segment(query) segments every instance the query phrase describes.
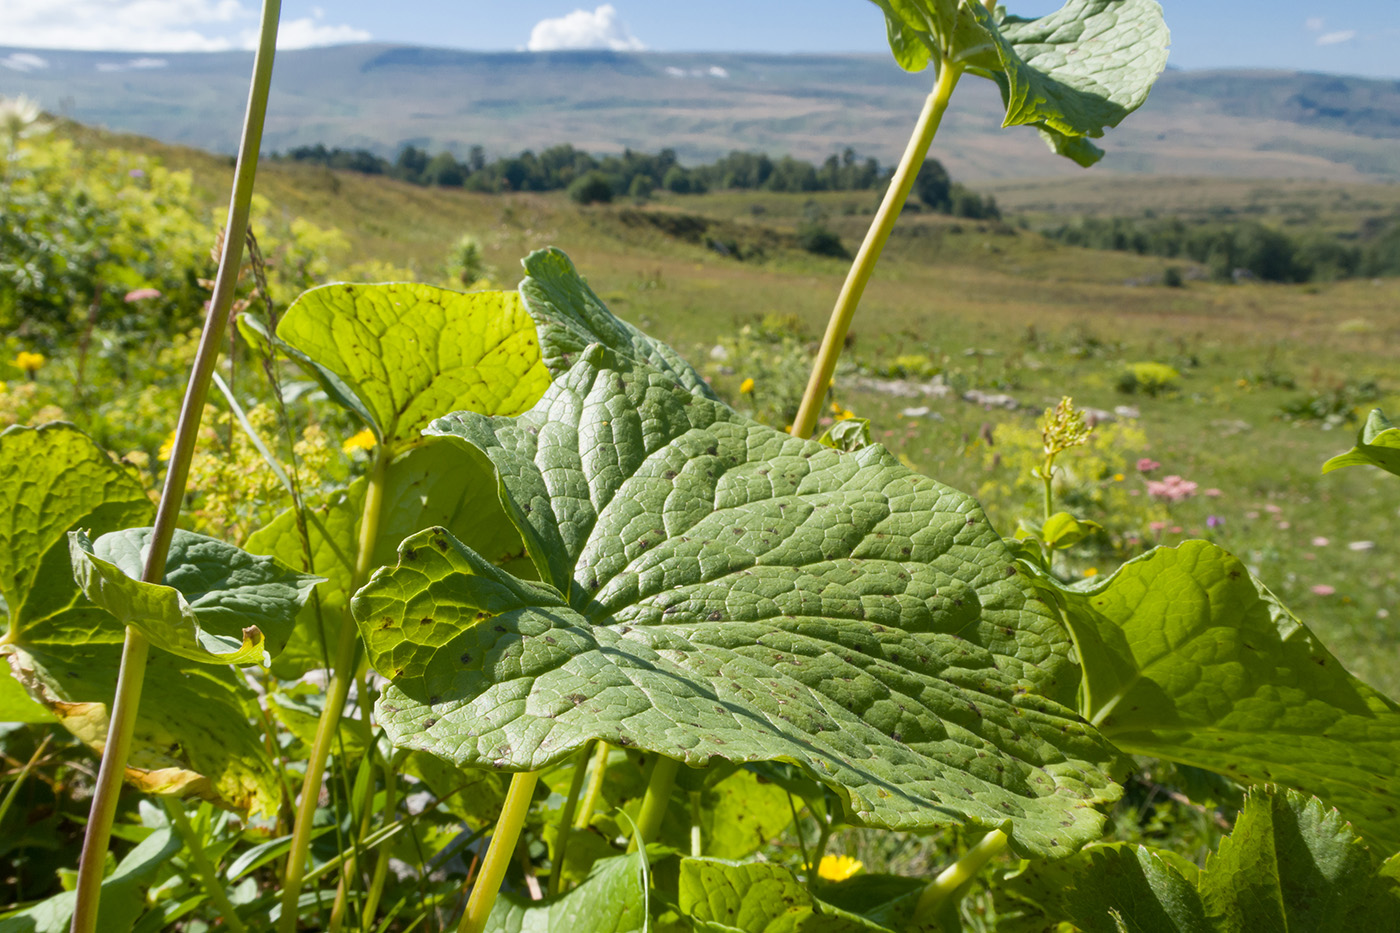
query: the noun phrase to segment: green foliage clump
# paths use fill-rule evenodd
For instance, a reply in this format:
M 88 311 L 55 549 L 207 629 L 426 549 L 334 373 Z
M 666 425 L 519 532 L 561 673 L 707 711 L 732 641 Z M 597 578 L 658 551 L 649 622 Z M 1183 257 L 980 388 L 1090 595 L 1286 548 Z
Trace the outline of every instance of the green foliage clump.
M 1373 379 L 1344 380 L 1313 390 L 1302 396 L 1288 401 L 1280 407 L 1280 415 L 1284 420 L 1306 423 L 1318 423 L 1327 428 L 1356 423 L 1367 406 L 1381 399 L 1383 393 L 1379 384 Z
M 1143 394 L 1153 397 L 1177 390 L 1180 372 L 1169 365 L 1156 362 L 1146 361 L 1127 364 L 1121 372 L 1116 383 L 1118 391 L 1128 394 Z
M 850 254 L 842 242 L 838 234 L 818 222 L 806 222 L 799 226 L 797 233 L 797 242 L 800 248 L 815 255 L 849 260 Z
M 613 181 L 606 175 L 599 171 L 592 171 L 576 179 L 568 188 L 568 195 L 575 202 L 584 205 L 599 203 L 610 203 L 614 196 L 614 190 Z

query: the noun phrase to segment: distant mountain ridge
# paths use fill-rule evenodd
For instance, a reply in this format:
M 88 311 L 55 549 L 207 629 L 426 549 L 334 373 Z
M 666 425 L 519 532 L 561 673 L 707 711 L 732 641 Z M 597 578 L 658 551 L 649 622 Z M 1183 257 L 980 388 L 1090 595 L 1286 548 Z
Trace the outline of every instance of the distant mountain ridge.
M 488 53 L 372 43 L 279 53 L 264 145 L 276 150 L 319 143 L 392 155 L 405 144 L 463 155 L 475 144 L 495 156 L 567 142 L 596 153 L 674 148 L 685 162 L 708 161 L 735 148 L 818 160 L 849 147 L 887 163 L 897 160 L 928 88 L 929 75 L 904 73 L 888 56 L 598 52 Z M 1125 173 L 1400 181 L 1400 82 L 1279 71 L 1166 72 L 1144 108 L 1106 136 L 1103 170 Z M 28 93 L 50 110 L 83 122 L 225 153 L 236 146 L 251 57 L 247 52 L 142 54 L 0 48 L 0 94 Z M 1001 129 L 998 93 L 990 82 L 968 78 L 956 95 L 934 153 L 957 177 L 971 180 L 1072 175 L 1080 169 L 1049 154 L 1033 130 Z

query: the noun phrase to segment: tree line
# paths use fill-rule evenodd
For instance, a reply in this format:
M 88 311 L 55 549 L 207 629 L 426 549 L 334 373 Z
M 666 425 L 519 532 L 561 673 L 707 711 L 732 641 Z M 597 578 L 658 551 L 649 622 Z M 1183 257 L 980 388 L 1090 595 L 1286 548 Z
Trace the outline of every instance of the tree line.
M 1371 218 L 1357 231 L 1339 235 L 1317 230 L 1292 232 L 1253 221 L 1229 222 L 1188 222 L 1178 218 L 1086 218 L 1041 231 L 1044 235 L 1069 245 L 1191 260 L 1204 265 L 1215 280 L 1227 281 L 1251 278 L 1270 282 L 1295 283 L 1400 274 L 1400 216 Z
M 654 154 L 625 150 L 622 154 L 596 157 L 568 143 L 489 160 L 481 146 L 473 146 L 462 161 L 446 150 L 433 155 L 415 145 L 404 146 L 392 161 L 364 149 L 331 148 L 320 144 L 295 148 L 273 157 L 280 160 L 311 163 L 333 168 L 391 177 L 417 185 L 462 188 L 483 193 L 566 190 L 580 203 L 605 202 L 617 197 L 646 198 L 659 189 L 682 195 L 729 189 L 795 192 L 882 190 L 894 171 L 872 158 L 860 158 L 851 147 L 832 155 L 818 165 L 786 155 L 776 159 L 761 153 L 734 151 L 712 163 L 688 167 L 681 164 L 674 149 L 666 148 Z M 999 218 L 995 203 L 950 180 L 941 164 L 929 159 L 921 169 L 915 192 L 930 209 L 972 218 Z

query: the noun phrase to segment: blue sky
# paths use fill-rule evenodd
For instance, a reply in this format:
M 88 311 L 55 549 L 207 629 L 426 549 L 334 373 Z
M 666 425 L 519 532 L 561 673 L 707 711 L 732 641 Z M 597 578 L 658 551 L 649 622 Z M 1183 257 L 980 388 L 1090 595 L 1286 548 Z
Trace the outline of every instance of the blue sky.
M 574 0 L 399 0 L 390 4 L 379 0 L 283 0 L 284 45 L 291 47 L 371 40 L 487 50 L 565 47 L 588 44 L 662 51 L 883 51 L 882 15 L 868 0 L 712 0 L 704 4 L 674 0 L 613 0 L 605 5 Z M 1173 33 L 1172 64 L 1181 68 L 1266 67 L 1400 78 L 1400 0 L 1354 0 L 1345 4 L 1320 0 L 1165 0 L 1163 6 Z M 0 44 L 48 48 L 83 48 L 166 52 L 247 47 L 257 23 L 257 0 L 3 0 L 0 4 Z M 1025 0 L 1008 6 L 1019 15 L 1042 15 L 1060 5 L 1052 0 Z

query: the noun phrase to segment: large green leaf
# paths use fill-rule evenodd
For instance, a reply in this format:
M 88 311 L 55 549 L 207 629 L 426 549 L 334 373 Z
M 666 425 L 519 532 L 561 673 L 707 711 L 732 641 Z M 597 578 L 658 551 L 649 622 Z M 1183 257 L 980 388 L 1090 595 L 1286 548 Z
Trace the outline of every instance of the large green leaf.
M 278 324 L 276 336 L 314 363 L 313 376 L 321 369 L 334 375 L 336 382 L 320 381 L 334 397 L 347 392 L 358 402 L 351 408 L 370 417 L 369 426 L 394 452 L 417 443 L 420 429 L 436 416 L 462 408 L 507 416 L 525 410 L 540 396 L 548 382 L 533 324 L 516 294 L 503 292 L 459 293 L 407 282 L 376 285 L 333 284 L 303 292 Z
M 1385 416 L 1380 409 L 1374 409 L 1360 431 L 1356 446 L 1351 450 L 1331 458 L 1322 465 L 1322 472 L 1327 473 L 1345 466 L 1358 465 L 1374 466 L 1400 476 L 1400 428 L 1396 428 Z
M 678 905 L 682 914 L 690 917 L 697 930 L 713 933 L 866 933 L 888 933 L 887 928 L 854 914 L 817 905 L 806 887 L 783 866 L 771 863 L 738 863 L 706 858 L 688 858 L 681 861 Z
M 531 572 L 521 539 L 500 505 L 492 466 L 478 451 L 454 438 L 430 437 L 390 462 L 385 475 L 380 530 L 372 560 L 374 566 L 393 564 L 399 542 L 413 533 L 434 526 L 445 527 L 479 553 L 523 576 Z M 306 514 L 311 557 L 308 567 L 294 510 L 289 509 L 250 536 L 245 546 L 250 553 L 271 555 L 283 563 L 327 578 L 317 590 L 317 602 L 308 602 L 299 615 L 285 651 L 273 663 L 278 676 L 293 677 L 309 669 L 325 667 L 334 655 L 341 615 L 348 601 L 367 482 L 364 478 L 307 505 Z
M 998 83 L 1006 110 L 1003 126 L 1032 125 L 1040 129 L 1053 151 L 1088 166 L 1103 156 L 1085 137 L 1102 137 L 1105 128 L 1115 126 L 1145 101 L 1151 86 L 1165 65 L 1169 35 L 1156 0 L 1070 0 L 1057 12 L 1033 20 L 1008 15 L 971 0 L 873 0 L 885 11 L 890 46 L 901 67 L 918 71 L 930 63 L 950 62 Z
M 520 285 L 520 293 L 537 327 L 545 365 L 556 378 L 570 368 L 588 346 L 598 343 L 614 351 L 619 357 L 639 363 L 667 375 L 693 393 L 709 398 L 716 398 L 705 380 L 677 351 L 613 315 L 578 273 L 569 258 L 561 251 L 551 248 L 532 252 L 522 263 L 528 275 Z
M 751 772 L 740 768 L 732 774 L 699 790 L 687 792 L 696 795 L 694 815 L 701 830 L 702 849 L 705 854 L 722 859 L 745 858 L 777 836 L 792 823 L 792 811 L 787 792 L 775 784 L 762 781 Z
M 66 533 L 79 526 L 97 534 L 148 522 L 155 510 L 133 473 L 122 468 L 88 437 L 72 425 L 56 422 L 33 428 L 15 426 L 0 434 L 0 593 L 8 610 L 8 640 L 19 640 L 26 626 L 72 608 L 80 595 L 73 583 Z
M 69 425 L 53 424 L 36 429 L 18 428 L 0 434 L 0 499 L 6 501 L 0 526 L 0 587 L 12 613 L 8 630 L 0 641 L 5 672 L 75 735 L 100 752 L 106 741 L 108 709 L 114 695 L 125 627 L 108 613 L 86 601 L 74 579 L 68 551 L 67 533 L 80 527 L 100 534 L 149 521 L 154 509 L 135 480 L 83 434 Z M 233 807 L 268 815 L 276 812 L 279 790 L 276 772 L 263 744 L 255 695 L 237 672 L 156 652 L 150 658 L 126 778 L 149 792 L 194 793 Z
M 74 609 L 82 594 L 73 583 L 66 534 L 74 527 L 90 528 L 99 533 L 150 521 L 155 509 L 133 473 L 121 468 L 110 456 L 73 425 L 56 422 L 35 428 L 14 426 L 0 433 L 0 597 L 6 611 L 6 632 L 0 636 L 0 646 L 21 643 L 27 626 L 58 614 L 79 612 L 97 626 L 103 613 L 91 608 Z M 8 665 L 0 664 L 0 721 L 52 722 L 55 716 L 30 697 L 11 675 Z
M 598 861 L 587 878 L 576 888 L 561 896 L 536 902 L 512 893 L 503 893 L 498 899 L 486 925 L 488 933 L 631 933 L 647 929 L 644 864 L 641 852 Z
M 154 529 L 138 528 L 107 533 L 92 543 L 82 531 L 69 533 L 74 577 L 89 598 L 123 623 L 139 630 L 155 646 L 184 658 L 216 664 L 265 663 L 285 646 L 294 619 L 320 578 L 295 572 L 270 557 L 253 555 L 226 542 L 178 529 L 170 542 L 164 585 L 141 581 Z
M 111 933 L 130 930 L 147 905 L 142 889 L 152 882 L 157 871 L 181 849 L 181 840 L 168 828 L 161 828 L 152 833 L 131 851 L 102 882 L 99 895 L 100 931 Z M 0 921 L 0 933 L 68 933 L 76 905 L 76 892 L 66 891 Z
M 1198 882 L 1207 913 L 1215 928 L 1225 933 L 1272 929 L 1333 933 L 1395 930 L 1400 919 L 1394 881 L 1376 877 L 1378 862 L 1342 817 L 1316 799 L 1290 792 L 1254 792 L 1250 794 L 1231 834 L 1207 861 Z
M 1214 933 L 1195 885 L 1165 853 L 1123 843 L 1090 846 L 1070 858 L 1051 862 L 1032 862 L 1005 886 L 1012 897 L 1029 904 L 1043 924 L 1027 923 L 1026 929 L 1053 929 L 1056 921 L 1072 923 L 1075 929 L 1088 933 Z
M 128 782 L 146 792 L 201 797 L 231 808 L 265 816 L 276 815 L 281 788 L 275 765 L 268 756 L 259 725 L 261 718 L 256 696 L 237 670 L 193 661 L 154 651 L 148 661 L 141 701 L 125 775 Z M 3 651 L 16 678 L 77 737 L 100 753 L 105 746 L 121 654 L 120 642 L 77 644 L 67 637 L 77 633 L 55 625 L 19 646 L 7 646 Z M 109 625 L 97 633 L 103 640 L 123 635 L 124 628 L 112 618 Z
M 1331 653 L 1227 552 L 1207 542 L 1190 541 L 1177 548 L 1159 548 L 1127 564 L 1104 581 L 1057 588 L 1084 667 L 1084 713 L 1104 735 L 1123 751 L 1166 759 L 1222 773 L 1242 783 L 1276 782 L 1312 793 L 1338 808 L 1364 832 L 1391 848 L 1400 846 L 1400 823 L 1393 800 L 1400 795 L 1400 706 L 1351 676 Z
M 1250 793 L 1232 831 L 1200 871 L 1173 853 L 1118 843 L 1087 848 L 1066 860 L 1033 864 L 1008 882 L 1005 889 L 1012 898 L 1027 903 L 1047 923 L 1067 921 L 1086 933 L 1270 933 L 1274 931 L 1307 931 L 1311 933 L 1384 933 L 1400 927 L 1400 887 L 1335 810 L 1328 810 L 1318 800 L 1289 791 L 1259 788 Z
M 1094 808 L 1119 793 L 1102 769 L 1112 752 L 1092 730 L 1052 698 L 1072 697 L 1078 680 L 1062 630 L 1020 576 L 975 501 L 901 466 L 881 446 L 847 454 L 767 428 L 687 391 L 664 374 L 633 367 L 596 346 L 528 413 L 514 420 L 461 413 L 435 422 L 430 432 L 458 434 L 485 452 L 498 470 L 501 495 L 545 584 L 518 581 L 438 529 L 406 540 L 397 567 L 378 573 L 353 601 L 372 664 L 393 682 L 379 701 L 380 719 L 394 742 L 471 766 L 536 771 L 576 752 L 594 737 L 703 765 L 711 759 L 790 761 L 840 793 L 854 822 L 909 830 L 969 821 L 992 828 L 1011 818 L 1013 845 L 1025 852 L 1066 854 L 1099 834 L 1103 818 Z

